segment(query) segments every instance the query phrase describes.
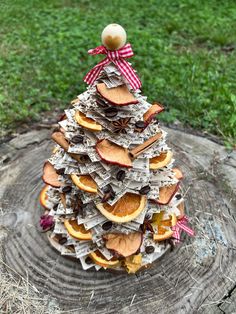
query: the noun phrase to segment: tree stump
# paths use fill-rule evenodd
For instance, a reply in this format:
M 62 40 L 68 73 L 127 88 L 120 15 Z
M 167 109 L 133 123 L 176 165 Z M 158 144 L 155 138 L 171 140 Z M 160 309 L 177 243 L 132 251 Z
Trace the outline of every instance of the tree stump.
M 198 312 L 203 313 L 229 313 L 234 301 L 236 270 L 236 245 L 235 236 L 236 232 L 235 215 L 235 198 L 234 189 L 236 178 L 236 160 L 235 153 L 228 156 L 223 147 L 206 139 L 171 129 L 166 129 L 169 134 L 168 143 L 174 150 L 177 166 L 181 168 L 185 176 L 182 186 L 186 201 L 187 213 L 191 218 L 191 224 L 197 234 L 194 238 L 184 237 L 184 242 L 176 247 L 173 252 L 169 251 L 150 268 L 134 275 L 91 270 L 83 271 L 79 262 L 64 257 L 59 254 L 50 246 L 46 234 L 41 232 L 38 224 L 39 218 L 43 211 L 39 204 L 38 197 L 43 184 L 41 177 L 44 162 L 50 155 L 53 144 L 49 139 L 50 131 L 33 131 L 22 135 L 1 146 L 1 168 L 0 172 L 1 188 L 0 193 L 3 213 L 0 217 L 0 224 L 7 229 L 8 235 L 4 243 L 4 260 L 14 270 L 23 276 L 29 276 L 30 283 L 34 285 L 44 294 L 56 299 L 61 309 L 66 311 L 76 309 L 74 313 L 192 313 Z

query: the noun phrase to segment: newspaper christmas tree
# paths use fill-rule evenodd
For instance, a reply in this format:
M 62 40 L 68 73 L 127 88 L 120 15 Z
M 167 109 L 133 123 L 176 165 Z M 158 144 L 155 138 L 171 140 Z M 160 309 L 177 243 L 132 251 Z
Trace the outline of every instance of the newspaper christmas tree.
M 89 85 L 86 91 L 72 101 L 72 109 L 67 109 L 52 137 L 56 144 L 51 157 L 44 165 L 43 179 L 46 184 L 40 195 L 41 204 L 46 210 L 40 221 L 41 228 L 48 232 L 49 242 L 63 254 L 79 259 L 85 270 L 91 267 L 122 270 L 132 273 L 149 265 L 163 254 L 170 242 L 175 243 L 180 241 L 180 234 L 182 230 L 193 236 L 193 232 L 187 225 L 187 218 L 184 213 L 183 199 L 179 191 L 179 184 L 183 176 L 180 170 L 173 167 L 173 153 L 166 143 L 166 132 L 160 128 L 156 117 L 164 108 L 158 103 L 150 104 L 140 91 L 141 83 L 139 77 L 126 59 L 133 55 L 130 44 L 126 44 L 126 34 L 123 28 L 115 23 L 106 27 L 102 34 L 103 45 L 88 52 L 92 54 L 105 54 L 106 58 L 99 63 L 86 75 L 85 80 Z

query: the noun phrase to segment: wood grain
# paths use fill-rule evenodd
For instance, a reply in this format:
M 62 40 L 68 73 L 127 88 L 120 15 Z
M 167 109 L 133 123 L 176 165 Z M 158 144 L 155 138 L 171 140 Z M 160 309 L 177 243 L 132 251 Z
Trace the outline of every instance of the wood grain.
M 83 271 L 79 263 L 61 256 L 49 245 L 46 234 L 40 232 L 38 225 L 39 218 L 42 212 L 38 200 L 39 192 L 43 185 L 41 179 L 43 163 L 50 154 L 52 143 L 44 139 L 36 145 L 28 143 L 22 149 L 9 147 L 11 159 L 2 164 L 0 173 L 1 187 L 1 206 L 4 214 L 0 221 L 8 230 L 8 236 L 4 246 L 4 252 L 5 262 L 16 271 L 25 277 L 28 272 L 30 282 L 45 294 L 56 298 L 63 310 L 78 309 L 73 313 L 194 313 L 217 312 L 226 307 L 224 303 L 234 291 L 236 274 L 236 246 L 235 239 L 236 225 L 233 216 L 234 205 L 233 200 L 234 195 L 230 189 L 225 189 L 220 176 L 221 167 L 213 171 L 206 162 L 206 158 L 201 161 L 200 156 L 201 147 L 195 145 L 192 138 L 190 142 L 196 152 L 179 142 L 180 136 L 186 143 L 188 136 L 176 131 L 169 130 L 170 146 L 174 147 L 177 163 L 185 175 L 183 192 L 187 190 L 186 199 L 186 206 L 193 226 L 196 232 L 196 237 L 192 239 L 184 236 L 186 241 L 172 252 L 169 252 L 151 268 L 135 275 L 131 275 L 91 270 Z M 209 154 L 213 154 L 209 145 Z

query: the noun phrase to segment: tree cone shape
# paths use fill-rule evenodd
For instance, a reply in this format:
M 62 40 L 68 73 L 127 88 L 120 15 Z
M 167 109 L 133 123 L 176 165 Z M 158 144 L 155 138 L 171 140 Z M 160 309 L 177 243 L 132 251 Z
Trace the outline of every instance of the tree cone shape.
M 88 52 L 90 54 L 107 53 L 109 64 L 103 61 L 85 76 L 85 82 L 91 82 L 86 91 L 73 100 L 61 118 L 58 126 L 51 135 L 56 146 L 50 159 L 44 166 L 43 180 L 47 184 L 40 194 L 40 203 L 47 210 L 46 214 L 41 216 L 42 226 L 51 225 L 51 243 L 64 255 L 69 255 L 80 261 L 84 271 L 91 268 L 96 271 L 102 268 L 125 270 L 130 274 L 149 267 L 148 257 L 153 261 L 160 258 L 167 250 L 165 239 L 171 238 L 176 221 L 184 216 L 184 207 L 182 195 L 178 191 L 183 175 L 179 169 L 172 166 L 173 155 L 166 142 L 166 133 L 154 119 L 165 109 L 158 102 L 151 104 L 136 86 L 141 85 L 136 72 L 132 72 L 128 58 L 133 54 L 128 43 L 118 51 L 108 50 L 102 46 Z M 118 43 L 117 26 L 113 23 L 105 36 Z M 169 213 L 179 213 L 178 217 Z
M 68 232 L 72 237 L 77 239 L 80 240 L 90 240 L 92 239 L 92 235 L 91 232 L 85 229 L 83 224 L 78 224 L 76 220 L 71 220 L 67 219 L 64 221 L 64 225 Z

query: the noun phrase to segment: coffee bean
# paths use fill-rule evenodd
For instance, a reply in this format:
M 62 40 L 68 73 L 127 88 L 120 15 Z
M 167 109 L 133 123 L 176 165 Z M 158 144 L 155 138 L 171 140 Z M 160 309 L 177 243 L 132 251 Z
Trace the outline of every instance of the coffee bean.
M 81 162 L 84 163 L 89 161 L 89 157 L 86 155 L 81 155 L 80 158 Z
M 149 187 L 151 186 L 147 185 L 143 187 L 142 187 L 139 192 L 141 195 L 145 195 L 149 193 L 151 188 Z
M 175 196 L 177 200 L 180 200 L 182 197 L 182 195 L 180 194 L 176 194 Z
M 104 110 L 105 114 L 106 117 L 110 118 L 115 117 L 118 113 L 118 112 L 117 108 L 113 107 L 110 107 Z
M 77 207 L 73 208 L 73 212 L 76 216 L 77 215 L 79 214 L 81 209 Z
M 67 238 L 65 237 L 63 237 L 59 239 L 59 244 L 63 245 L 64 244 L 67 242 Z
M 154 252 L 155 248 L 152 246 L 148 246 L 145 248 L 145 252 L 148 254 L 150 254 Z
M 80 135 L 76 135 L 72 137 L 71 141 L 76 144 L 83 143 L 83 136 Z
M 106 231 L 110 229 L 112 226 L 112 222 L 110 221 L 105 222 L 102 226 L 102 229 Z
M 123 170 L 119 170 L 116 175 L 116 179 L 119 181 L 123 181 L 125 177 L 125 171 Z
M 88 265 L 93 263 L 93 261 L 90 256 L 87 256 L 85 260 L 85 263 L 88 264 Z
M 62 188 L 62 192 L 65 193 L 69 193 L 72 189 L 72 187 L 70 186 L 66 186 Z
M 142 129 L 146 127 L 144 126 L 146 126 L 144 122 L 140 120 L 141 121 L 137 121 L 135 124 L 135 127 L 139 129 Z
M 62 169 L 57 169 L 56 172 L 58 175 L 63 175 L 65 170 L 65 168 L 60 168 Z
M 107 105 L 105 101 L 98 96 L 97 97 L 96 101 L 97 103 L 97 104 L 104 108 L 105 107 L 107 107 Z
M 109 185 L 106 185 L 106 186 L 102 188 L 103 193 L 107 193 L 111 191 L 112 191 L 112 189 L 111 185 L 107 184 Z

